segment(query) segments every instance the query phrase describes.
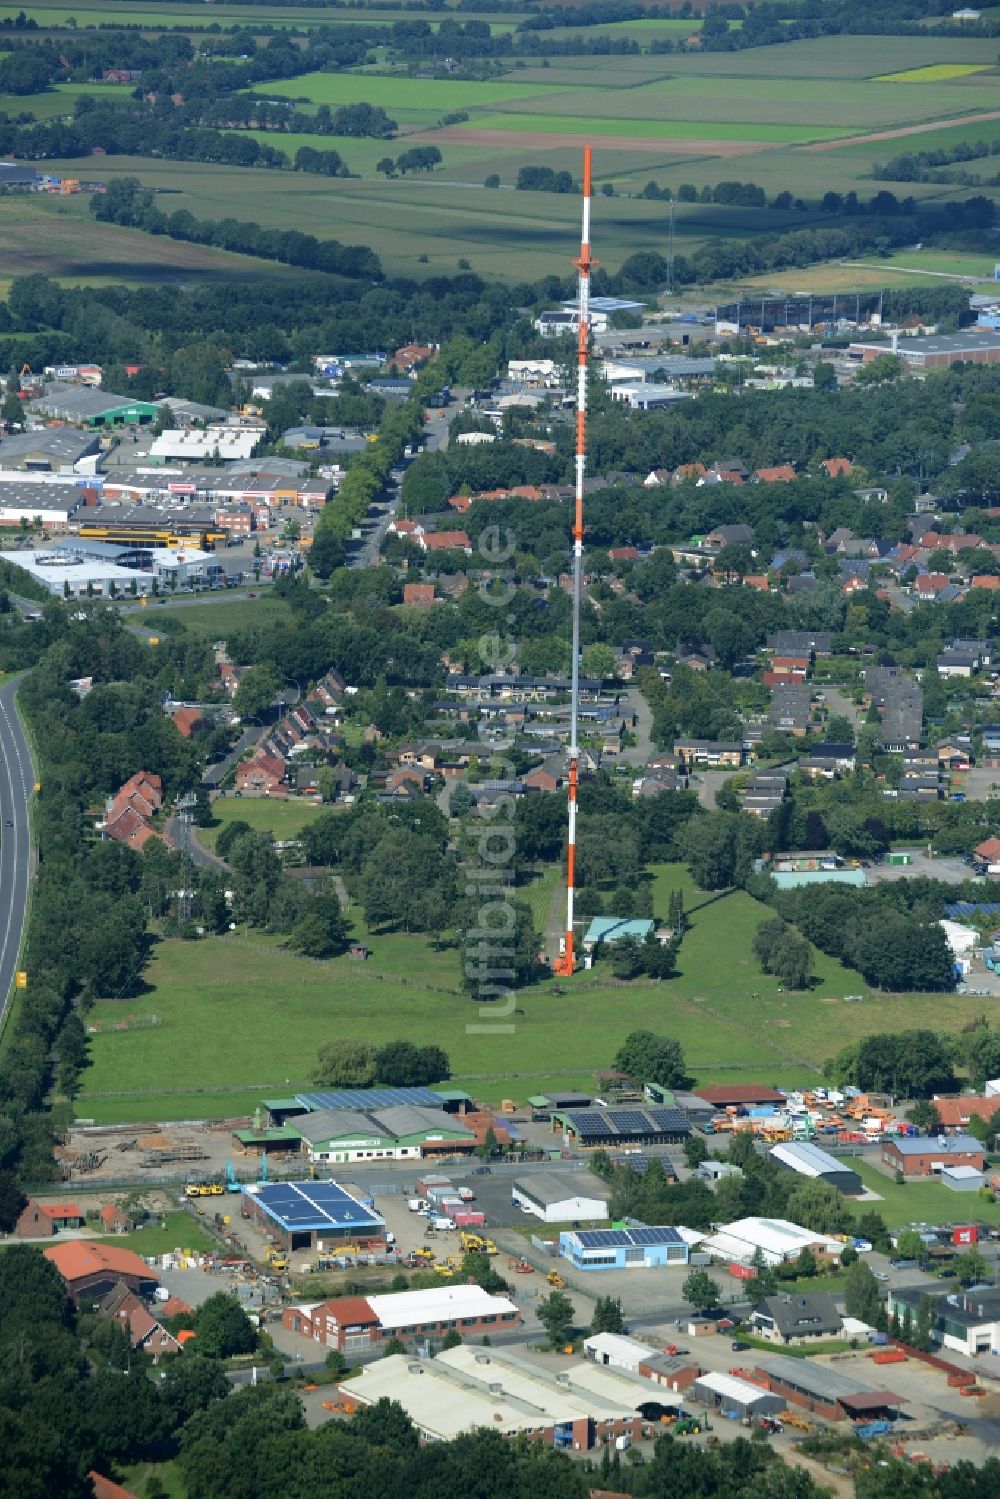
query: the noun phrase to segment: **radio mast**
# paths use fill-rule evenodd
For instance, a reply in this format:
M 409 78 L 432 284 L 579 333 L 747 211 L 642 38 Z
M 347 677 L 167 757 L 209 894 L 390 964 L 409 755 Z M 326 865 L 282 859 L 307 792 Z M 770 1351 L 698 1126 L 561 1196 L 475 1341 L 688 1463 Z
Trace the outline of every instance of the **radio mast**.
M 569 760 L 566 928 L 563 949 L 554 967 L 556 974 L 569 977 L 574 971 L 574 914 L 577 794 L 579 779 L 579 746 L 578 742 L 579 696 L 580 627 L 583 566 L 583 505 L 586 450 L 587 387 L 590 327 L 590 274 L 593 264 L 590 247 L 590 225 L 592 190 L 592 152 L 589 146 L 584 149 L 582 232 L 579 258 L 573 262 L 578 270 L 578 359 L 575 469 L 575 504 L 573 526 L 573 592 L 571 690 L 571 718 Z

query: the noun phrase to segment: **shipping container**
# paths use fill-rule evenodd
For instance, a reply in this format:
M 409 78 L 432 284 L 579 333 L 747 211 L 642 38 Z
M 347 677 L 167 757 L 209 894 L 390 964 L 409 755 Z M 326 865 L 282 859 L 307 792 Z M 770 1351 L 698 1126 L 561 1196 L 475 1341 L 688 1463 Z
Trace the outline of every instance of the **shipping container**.
M 978 1243 L 978 1225 L 973 1224 L 954 1227 L 951 1234 L 951 1241 L 953 1245 L 972 1245 Z
M 907 1355 L 899 1349 L 887 1349 L 881 1349 L 872 1355 L 872 1362 L 879 1365 L 894 1364 L 902 1363 L 907 1361 Z
M 748 1280 L 756 1278 L 757 1272 L 755 1267 L 751 1265 L 746 1265 L 736 1262 L 732 1262 L 729 1266 L 729 1274 L 735 1278 L 743 1280 Z

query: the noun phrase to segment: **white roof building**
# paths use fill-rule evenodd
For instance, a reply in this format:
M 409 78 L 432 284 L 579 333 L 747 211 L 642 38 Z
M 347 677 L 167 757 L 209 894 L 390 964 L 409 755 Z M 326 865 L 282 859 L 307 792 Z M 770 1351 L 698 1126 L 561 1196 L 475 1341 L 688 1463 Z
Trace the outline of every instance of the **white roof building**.
M 584 1339 L 584 1352 L 600 1366 L 636 1372 L 640 1363 L 658 1351 L 634 1338 L 603 1332 Z
M 786 1408 L 785 1398 L 769 1390 L 729 1374 L 712 1372 L 701 1376 L 695 1382 L 693 1387 L 696 1392 L 717 1403 L 723 1411 L 731 1410 L 741 1413 L 775 1413 Z
M 606 1221 L 610 1215 L 606 1197 L 597 1194 L 604 1186 L 592 1175 L 580 1173 L 565 1173 L 542 1171 L 514 1180 L 512 1184 L 512 1205 L 536 1216 L 546 1223 L 572 1223 Z
M 124 568 L 111 561 L 83 559 L 62 551 L 34 552 L 17 551 L 4 554 L 5 560 L 23 569 L 57 597 L 69 596 L 82 597 L 110 595 L 112 583 L 118 596 L 130 594 L 132 583 L 140 593 L 151 591 L 153 579 L 152 572 Z
M 416 1360 L 403 1355 L 388 1356 L 365 1366 L 360 1377 L 344 1387 L 351 1400 L 370 1405 L 383 1397 L 398 1401 L 427 1440 L 445 1440 L 486 1427 L 507 1436 L 550 1430 L 555 1424 L 623 1422 L 637 1417 L 639 1407 L 651 1399 L 663 1402 L 662 1392 L 648 1381 L 585 1361 L 549 1370 L 497 1347 L 486 1349 L 466 1345 L 445 1351 L 432 1359 Z
M 980 940 L 976 930 L 963 924 L 946 919 L 941 919 L 938 924 L 944 931 L 949 948 L 955 957 L 960 957 L 968 955 Z
M 454 1320 L 517 1313 L 517 1307 L 508 1297 L 490 1294 L 477 1285 L 444 1283 L 427 1289 L 367 1296 L 367 1300 L 383 1329 L 393 1330 L 416 1326 L 422 1326 Z
M 837 1260 L 844 1246 L 840 1241 L 829 1236 L 812 1232 L 788 1220 L 747 1217 L 726 1226 L 702 1243 L 701 1249 L 717 1258 L 749 1264 L 758 1248 L 767 1263 L 775 1265 L 795 1259 L 805 1247 Z
M 185 428 L 167 429 L 153 441 L 149 451 L 151 456 L 173 459 L 234 461 L 251 458 L 265 433 L 262 428 L 243 428 L 221 423 L 205 428 Z

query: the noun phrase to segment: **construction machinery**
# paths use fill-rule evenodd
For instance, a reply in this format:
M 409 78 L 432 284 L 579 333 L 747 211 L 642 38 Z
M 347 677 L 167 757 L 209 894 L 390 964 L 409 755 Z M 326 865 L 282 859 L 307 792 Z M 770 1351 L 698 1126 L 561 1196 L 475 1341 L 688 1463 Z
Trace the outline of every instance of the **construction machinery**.
M 454 1267 L 446 1263 L 441 1263 L 433 1265 L 433 1272 L 438 1276 L 444 1279 L 450 1279 L 454 1277 L 455 1273 Z
M 491 1238 L 486 1238 L 482 1240 L 482 1252 L 491 1257 L 496 1256 L 499 1252 L 496 1244 Z
M 558 1271 L 553 1269 L 547 1273 L 546 1280 L 549 1285 L 557 1289 L 562 1289 L 567 1285 L 565 1281 Z
M 704 1430 L 709 1429 L 707 1418 L 699 1416 L 690 1415 L 681 1418 L 673 1424 L 671 1431 L 674 1436 L 681 1436 L 693 1434 L 699 1434 Z
M 578 739 L 581 602 L 583 577 L 583 504 L 586 458 L 587 387 L 590 331 L 590 274 L 593 264 L 590 249 L 590 215 L 592 195 L 592 150 L 588 145 L 584 150 L 582 225 L 580 255 L 575 263 L 578 271 L 578 331 L 575 466 L 575 501 L 572 531 L 573 545 L 573 593 L 570 727 L 568 793 L 568 828 L 566 894 L 566 929 L 559 956 L 552 969 L 558 976 L 570 976 L 575 972 L 574 937 L 574 917 L 577 797 L 580 754 Z
M 527 1260 L 523 1258 L 517 1259 L 513 1257 L 508 1257 L 508 1269 L 520 1274 L 527 1274 L 534 1273 L 534 1266 Z
M 486 1252 L 486 1242 L 480 1235 L 462 1230 L 459 1235 L 459 1240 L 463 1251 L 481 1253 Z
M 426 1247 L 421 1247 L 412 1251 L 412 1257 L 426 1263 L 433 1262 L 435 1258 L 434 1251 Z
M 185 1186 L 185 1196 L 189 1199 L 212 1196 L 223 1195 L 224 1189 L 219 1183 L 192 1183 Z

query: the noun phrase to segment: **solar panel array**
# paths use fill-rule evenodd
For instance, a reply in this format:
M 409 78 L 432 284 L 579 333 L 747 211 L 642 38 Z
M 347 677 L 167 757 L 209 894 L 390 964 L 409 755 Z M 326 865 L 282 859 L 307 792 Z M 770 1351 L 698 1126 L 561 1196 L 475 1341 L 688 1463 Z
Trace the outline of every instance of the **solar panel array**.
M 329 1182 L 290 1183 L 282 1182 L 262 1185 L 252 1194 L 254 1199 L 271 1216 L 292 1230 L 364 1227 L 378 1228 L 382 1226 L 382 1220 L 359 1203 L 335 1183 Z
M 298 1095 L 296 1100 L 308 1111 L 349 1109 L 363 1112 L 375 1109 L 404 1105 L 443 1108 L 443 1099 L 427 1087 L 404 1087 L 405 1088 L 357 1089 L 327 1091 Z
M 668 1133 L 685 1135 L 691 1132 L 685 1117 L 679 1110 L 659 1107 L 643 1109 L 612 1108 L 601 1110 L 572 1111 L 566 1114 L 571 1127 L 580 1137 L 611 1136 L 624 1139 L 639 1138 Z
M 617 1230 L 586 1230 L 577 1232 L 575 1236 L 583 1249 L 587 1249 L 643 1247 L 664 1244 L 675 1244 L 683 1242 L 676 1229 L 672 1227 L 664 1226 Z

